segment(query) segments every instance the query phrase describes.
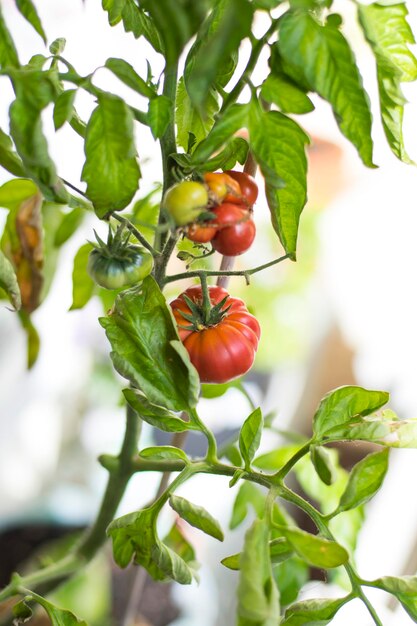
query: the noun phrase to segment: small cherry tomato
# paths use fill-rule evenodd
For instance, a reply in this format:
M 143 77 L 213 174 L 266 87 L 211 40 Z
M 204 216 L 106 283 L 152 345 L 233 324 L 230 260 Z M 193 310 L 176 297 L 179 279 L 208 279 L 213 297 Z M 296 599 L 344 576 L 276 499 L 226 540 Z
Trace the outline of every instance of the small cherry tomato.
M 249 211 L 239 205 L 230 203 L 223 203 L 212 211 L 216 214 L 216 222 L 218 226 L 218 230 L 212 241 L 213 248 L 220 253 L 227 256 L 237 256 L 248 250 L 252 244 L 256 234 L 256 228 Z
M 248 206 L 252 207 L 255 203 L 257 199 L 258 195 L 258 187 L 253 177 L 246 173 L 238 171 L 231 170 L 224 172 L 239 183 L 241 189 L 241 193 L 245 202 Z
M 153 257 L 151 253 L 141 246 L 132 244 L 124 247 L 122 254 L 112 256 L 107 252 L 100 248 L 94 248 L 89 255 L 87 267 L 87 271 L 90 276 L 97 284 L 106 289 L 118 289 L 140 283 L 144 278 L 150 274 L 153 268 Z
M 214 201 L 217 205 L 224 201 L 231 201 L 232 202 L 241 198 L 241 190 L 238 181 L 227 174 L 222 172 L 209 172 L 204 175 L 204 180 L 210 191 L 214 197 Z
M 201 213 L 205 211 L 209 199 L 207 190 L 204 184 L 193 181 L 183 181 L 174 185 L 168 189 L 163 199 L 163 206 L 172 217 L 177 226 L 183 226 L 196 220 Z
M 188 227 L 185 233 L 186 237 L 192 241 L 198 243 L 208 243 L 213 239 L 217 232 L 217 226 L 212 226 L 213 221 L 209 221 L 205 222 L 196 222 L 188 226 Z
M 255 317 L 249 313 L 244 302 L 240 299 L 231 297 L 224 288 L 213 286 L 209 287 L 209 296 L 212 307 L 225 300 L 219 311 L 214 310 L 213 317 L 208 324 L 204 322 L 202 286 L 193 286 L 185 291 L 171 303 L 174 316 L 178 326 L 179 335 L 203 383 L 224 383 L 246 373 L 252 366 L 257 349 L 260 336 L 260 326 Z M 193 304 L 193 312 L 187 302 L 187 297 Z M 194 322 L 189 321 L 189 315 L 194 316 Z

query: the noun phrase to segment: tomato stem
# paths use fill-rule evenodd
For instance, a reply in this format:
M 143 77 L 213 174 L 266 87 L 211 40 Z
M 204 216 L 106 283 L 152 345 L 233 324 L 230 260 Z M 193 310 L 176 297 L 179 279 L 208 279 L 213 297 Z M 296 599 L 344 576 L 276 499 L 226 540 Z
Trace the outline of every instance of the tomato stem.
M 128 229 L 136 238 L 141 244 L 144 247 L 154 256 L 156 255 L 156 251 L 135 226 L 126 218 L 115 213 L 111 216 L 122 224 L 124 224 Z
M 212 308 L 210 298 L 208 286 L 207 281 L 207 276 L 202 272 L 199 277 L 200 279 L 202 289 L 203 301 L 203 313 L 204 323 L 206 326 L 209 324 L 211 308 Z

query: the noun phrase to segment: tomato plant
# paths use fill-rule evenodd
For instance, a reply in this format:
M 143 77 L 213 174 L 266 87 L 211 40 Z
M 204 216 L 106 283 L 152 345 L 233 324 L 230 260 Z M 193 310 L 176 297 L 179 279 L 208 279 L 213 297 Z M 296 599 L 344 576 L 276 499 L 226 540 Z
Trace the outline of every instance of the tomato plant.
M 227 291 L 219 287 L 209 286 L 209 296 L 211 308 L 205 316 L 202 287 L 196 286 L 189 288 L 170 304 L 177 322 L 179 335 L 189 353 L 192 364 L 196 367 L 201 382 L 212 383 L 222 383 L 227 382 L 246 373 L 252 366 L 255 356 L 260 336 L 260 327 L 255 317 L 249 313 L 244 303 L 241 299 L 230 297 Z
M 260 338 L 260 324 L 243 303 L 223 288 L 232 276 L 247 283 L 260 271 L 296 259 L 299 222 L 307 200 L 307 149 L 310 139 L 303 127 L 303 114 L 313 112 L 318 97 L 327 102 L 343 136 L 353 145 L 365 167 L 374 168 L 373 124 L 380 124 L 393 155 L 405 163 L 413 162 L 406 152 L 402 126 L 406 102 L 401 83 L 417 80 L 417 61 L 409 47 L 413 40 L 406 2 L 354 2 L 348 19 L 356 12 L 359 31 L 366 41 L 376 69 L 378 94 L 372 98 L 382 122 L 372 120 L 369 98 L 341 14 L 335 12 L 331 0 L 157 0 L 106 0 L 101 3 L 108 20 L 106 38 L 117 25 L 121 35 L 138 40 L 135 59 L 103 58 L 98 65 L 130 90 L 127 100 L 118 87 L 106 89 L 91 64 L 91 42 L 78 38 L 71 49 L 85 49 L 86 68 L 67 57 L 65 36 L 50 42 L 42 20 L 48 9 L 35 0 L 18 0 L 0 6 L 0 80 L 11 100 L 0 135 L 0 166 L 8 179 L 0 189 L 0 206 L 7 212 L 0 244 L 0 296 L 16 309 L 15 321 L 27 335 L 27 367 L 34 367 L 42 344 L 33 313 L 47 301 L 62 246 L 75 234 L 83 243 L 74 256 L 72 316 L 93 297 L 101 297 L 104 313 L 99 320 L 110 345 L 110 361 L 127 386 L 123 391 L 126 426 L 120 452 L 99 457 L 109 476 L 96 519 L 71 548 L 45 556 L 45 566 L 32 572 L 36 559 L 26 555 L 23 575 L 14 574 L 0 593 L 3 623 L 23 623 L 31 617 L 33 604 L 41 604 L 52 624 L 87 625 L 66 608 L 59 608 L 42 596 L 79 572 L 111 538 L 115 563 L 123 569 L 132 563 L 158 581 L 170 580 L 189 585 L 196 576 L 194 550 L 176 516 L 217 540 L 225 538 L 220 524 L 207 510 L 175 493 L 192 477 L 204 472 L 237 488 L 231 527 L 241 524 L 250 508 L 253 518 L 239 553 L 224 557 L 221 565 L 237 571 L 237 623 L 241 626 L 329 624 L 339 609 L 352 600 L 360 599 L 376 626 L 383 625 L 365 590 L 373 586 L 397 597 L 416 624 L 417 576 L 366 579 L 357 570 L 353 556 L 365 504 L 380 490 L 386 474 L 390 447 L 417 448 L 417 420 L 399 420 L 392 411 L 380 411 L 390 398 L 387 393 L 354 386 L 341 387 L 326 394 L 311 419 L 311 436 L 299 435 L 260 458 L 256 456 L 264 430 L 276 429 L 272 417 L 265 418 L 240 378 L 251 369 Z M 200 399 L 220 396 L 230 385 L 253 407 L 227 445 L 220 447 L 213 432 L 200 416 Z M 248 249 L 256 236 L 252 208 L 257 198 L 256 171 L 263 182 L 260 200 L 267 205 L 277 250 L 273 258 L 253 267 L 233 269 L 233 258 Z M 145 507 L 118 518 L 116 513 L 132 475 L 158 471 L 162 476 L 154 497 Z M 344 571 L 347 582 L 336 599 L 297 600 L 311 568 Z M 364 441 L 380 446 L 347 472 L 338 465 L 338 454 L 328 443 Z M 8 25 L 11 17 L 24 20 L 39 39 L 40 49 L 27 42 L 23 57 Z M 162 182 L 147 193 L 139 179 L 155 180 L 141 136 L 158 147 Z M 142 423 L 171 434 L 171 445 L 145 447 L 140 438 Z M 91 252 L 91 221 L 109 226 L 109 239 Z M 190 430 L 198 434 L 207 447 L 200 456 L 186 453 L 183 443 Z M 164 292 L 167 285 L 185 280 L 192 284 L 169 305 Z M 159 514 L 170 506 L 173 526 L 165 538 L 159 537 Z M 286 477 L 294 471 L 304 491 L 286 487 Z M 127 614 L 120 623 L 133 624 L 138 616 Z M 79 180 L 63 178 L 66 171 L 80 173 Z M 66 164 L 72 154 L 84 154 L 79 162 Z M 315 529 L 309 533 L 302 520 L 307 516 Z M 182 235 L 197 243 L 198 255 Z M 215 251 L 224 255 L 218 268 Z M 111 292 L 97 289 L 92 279 Z

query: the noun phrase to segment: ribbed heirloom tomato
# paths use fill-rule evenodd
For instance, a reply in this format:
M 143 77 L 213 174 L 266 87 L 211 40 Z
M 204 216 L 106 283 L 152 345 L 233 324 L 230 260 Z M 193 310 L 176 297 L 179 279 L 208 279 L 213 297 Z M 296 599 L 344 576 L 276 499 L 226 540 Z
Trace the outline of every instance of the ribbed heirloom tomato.
M 171 303 L 174 316 L 178 326 L 179 335 L 190 356 L 190 360 L 198 371 L 201 381 L 207 383 L 224 383 L 244 374 L 250 369 L 254 361 L 260 335 L 260 326 L 255 317 L 249 313 L 244 302 L 238 298 L 231 297 L 225 289 L 215 286 L 209 286 L 209 296 L 212 307 L 209 315 L 209 319 L 205 319 L 202 290 L 200 286 L 194 286 L 189 288 Z

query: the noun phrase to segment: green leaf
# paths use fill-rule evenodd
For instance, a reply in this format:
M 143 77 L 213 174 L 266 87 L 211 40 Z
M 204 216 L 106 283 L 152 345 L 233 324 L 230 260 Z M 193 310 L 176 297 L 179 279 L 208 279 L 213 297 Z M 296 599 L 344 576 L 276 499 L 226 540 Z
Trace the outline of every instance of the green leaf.
M 116 370 L 135 385 L 139 387 L 153 404 L 164 406 L 175 411 L 188 410 L 196 405 L 199 391 L 199 381 L 197 373 L 189 361 L 188 354 L 178 339 L 177 332 L 170 309 L 167 305 L 165 299 L 153 278 L 149 276 L 143 282 L 139 289 L 124 291 L 117 297 L 113 311 L 107 318 L 101 318 L 100 322 L 105 329 L 113 350 L 111 356 Z
M 356 464 L 352 469 L 347 486 L 341 498 L 337 512 L 346 511 L 365 503 L 373 497 L 381 487 L 388 469 L 389 450 L 387 449 L 369 455 Z
M 53 118 L 55 130 L 57 130 L 63 126 L 65 122 L 70 121 L 73 115 L 73 107 L 76 94 L 76 89 L 64 91 L 60 94 L 56 100 L 54 107 Z
M 283 538 L 279 538 L 270 542 L 269 545 L 270 559 L 272 564 L 281 563 L 293 554 L 293 550 L 290 544 Z M 240 570 L 240 553 L 223 558 L 221 562 L 225 567 L 234 570 Z
M 9 136 L 0 129 L 0 165 L 5 169 L 12 174 L 16 176 L 24 176 L 25 174 L 22 162 L 20 158 L 13 149 L 13 145 L 12 141 Z
M 115 58 L 110 58 L 106 60 L 105 67 L 118 77 L 123 83 L 143 96 L 151 99 L 156 96 L 156 92 L 154 88 L 148 85 L 146 81 L 141 78 L 130 64 L 123 59 Z
M 206 7 L 207 3 L 201 0 L 197 3 L 193 0 L 160 0 L 157 3 L 152 0 L 144 0 L 141 4 L 146 11 L 150 14 L 163 42 L 163 46 L 166 59 L 171 63 L 177 60 L 186 44 L 196 32 L 205 15 Z
M 86 161 L 82 171 L 82 178 L 87 184 L 87 195 L 93 203 L 98 217 L 102 218 L 113 211 L 125 208 L 132 199 L 138 188 L 140 172 L 136 156 L 136 151 L 134 137 L 133 116 L 129 108 L 123 100 L 111 94 L 101 92 L 98 98 L 98 106 L 93 112 L 87 126 L 85 146 Z
M 272 575 L 272 569 L 269 554 L 269 529 L 265 520 L 255 520 L 245 536 L 244 548 L 240 558 L 240 573 L 238 589 L 238 625 L 242 626 L 250 622 L 259 623 L 265 626 L 273 626 L 279 623 L 280 619 L 279 600 L 278 590 Z
M 331 455 L 325 447 L 313 445 L 310 449 L 311 460 L 318 475 L 324 484 L 329 485 L 335 482 L 336 477 Z
M 153 243 L 155 235 L 155 230 L 157 226 L 160 209 L 160 194 L 161 187 L 157 185 L 144 197 L 135 202 L 132 211 L 131 221 L 137 226 L 144 237 L 151 243 Z M 153 199 L 156 193 L 159 197 Z
M 58 38 L 53 41 L 49 47 L 51 54 L 56 55 L 60 55 L 64 52 L 66 44 L 66 39 L 64 38 Z
M 333 430 L 331 436 L 339 440 L 363 440 L 394 448 L 417 448 L 417 419 L 402 420 L 394 419 L 385 419 L 384 413 L 389 413 L 391 418 L 391 411 L 383 412 L 382 416 L 364 418 L 340 427 Z
M 247 126 L 249 109 L 248 105 L 244 104 L 234 104 L 227 109 L 218 119 L 205 139 L 198 144 L 193 154 L 193 158 L 194 162 L 199 162 L 203 163 L 207 160 L 232 138 L 237 131 Z
M 263 419 L 261 409 L 257 408 L 248 417 L 243 424 L 239 436 L 239 448 L 245 464 L 245 469 L 250 469 L 251 463 L 260 444 L 263 426 Z
M 124 28 L 126 32 L 132 32 L 135 38 L 138 38 L 143 35 L 151 45 L 152 45 L 156 52 L 163 53 L 163 45 L 160 34 L 157 29 L 154 22 L 150 16 L 132 0 L 125 0 L 121 13 Z M 115 0 L 116 4 L 119 0 Z
M 299 556 L 295 555 L 273 567 L 273 574 L 280 593 L 281 605 L 286 606 L 296 600 L 302 588 L 308 581 L 310 577 L 309 572 L 309 567 Z
M 286 71 L 294 68 L 294 77 L 297 81 L 298 74 L 308 84 L 311 90 L 315 91 L 332 105 L 335 117 L 341 131 L 356 147 L 365 165 L 373 168 L 372 155 L 373 146 L 371 134 L 371 114 L 367 95 L 362 85 L 362 80 L 349 44 L 340 31 L 330 24 L 321 25 L 309 12 L 294 13 L 290 12 L 284 15 L 280 23 L 279 49 L 286 64 Z
M 406 611 L 415 622 L 417 619 L 417 576 L 412 576 L 394 577 L 386 576 L 378 579 L 372 582 L 371 585 L 390 593 L 397 597 Z
M 15 310 L 19 310 L 21 307 L 21 299 L 20 290 L 16 275 L 12 264 L 2 251 L 0 249 L 0 288 L 4 289 L 8 296 Z
M 326 599 L 322 598 L 302 601 L 292 605 L 286 610 L 282 626 L 325 626 L 330 623 L 338 611 L 349 599 L 348 597 L 337 599 Z
M 181 497 L 172 495 L 169 500 L 170 505 L 180 516 L 183 519 L 193 526 L 222 542 L 224 539 L 224 535 L 222 530 L 218 521 L 214 518 L 202 507 L 196 505 Z
M 152 549 L 152 558 L 155 562 L 157 566 L 166 576 L 179 583 L 184 585 L 191 584 L 193 579 L 193 575 L 191 570 L 183 559 L 167 546 L 160 542 L 157 542 Z
M 88 626 L 84 620 L 80 620 L 71 612 L 67 610 L 61 609 L 55 606 L 37 594 L 31 593 L 31 594 L 38 603 L 44 608 L 48 615 L 51 621 L 52 626 Z
M 289 542 L 300 557 L 310 564 L 325 569 L 337 567 L 344 564 L 348 560 L 349 556 L 346 550 L 335 541 L 330 541 L 321 537 L 308 533 L 297 528 L 281 527 L 280 530 L 284 536 Z
M 19 61 L 17 51 L 12 38 L 4 20 L 0 5 L 0 69 L 10 67 L 19 68 Z
M 265 180 L 265 189 L 273 227 L 277 233 L 286 252 L 295 258 L 299 219 L 307 199 L 306 188 L 307 162 L 305 152 L 305 144 L 309 143 L 309 139 L 302 129 L 292 120 L 277 112 L 264 112 L 255 101 L 251 107 L 249 128 L 250 134 L 250 146 L 258 163 Z
M 335 428 L 349 423 L 355 418 L 368 415 L 379 409 L 389 401 L 389 394 L 385 392 L 375 391 L 370 391 L 358 386 L 345 386 L 334 390 L 325 395 L 320 404 L 313 420 L 313 430 L 318 439 L 328 434 Z
M 178 82 L 176 100 L 176 111 L 175 116 L 177 128 L 177 140 L 179 145 L 186 150 L 188 149 L 189 135 L 191 133 L 195 136 L 197 143 L 201 142 L 207 135 L 212 127 L 214 122 L 214 117 L 219 108 L 217 97 L 214 91 L 209 92 L 206 102 L 205 113 L 204 115 L 194 106 L 189 96 L 184 84 L 184 79 L 182 76 Z
M 148 119 L 153 136 L 156 139 L 163 137 L 168 126 L 172 119 L 173 113 L 173 106 L 171 100 L 163 95 L 152 98 L 149 103 Z
M 123 568 L 127 566 L 134 556 L 136 564 L 142 565 L 155 580 L 163 580 L 167 578 L 171 578 L 182 584 L 190 584 L 192 580 L 192 572 L 183 559 L 170 548 L 159 540 L 156 531 L 156 518 L 159 510 L 151 508 L 147 508 L 140 511 L 126 515 L 113 521 L 107 531 L 113 542 L 113 552 L 116 563 Z
M 261 89 L 261 97 L 267 102 L 272 103 L 277 105 L 283 113 L 304 114 L 314 110 L 314 106 L 310 99 L 303 90 L 287 77 L 283 74 L 278 75 L 271 73 L 264 82 Z
M 80 247 L 75 256 L 72 277 L 73 286 L 72 295 L 72 302 L 70 310 L 82 309 L 89 301 L 94 294 L 95 284 L 88 274 L 87 269 L 88 258 L 93 247 L 89 242 Z
M 248 482 L 244 482 L 240 487 L 234 503 L 229 528 L 232 530 L 238 527 L 245 519 L 248 513 L 249 505 L 251 505 L 258 517 L 263 515 L 265 504 L 265 498 L 259 488 Z
M 270 470 L 275 472 L 285 465 L 297 452 L 301 446 L 291 445 L 293 446 L 286 446 L 258 456 L 253 462 L 253 465 L 263 470 Z
M 200 162 L 194 158 L 193 154 L 189 162 L 190 167 L 195 169 L 202 173 L 208 171 L 212 171 L 220 169 L 224 171 L 233 168 L 237 162 L 241 163 L 242 165 L 246 162 L 249 146 L 246 140 L 241 137 L 232 137 L 223 149 L 212 158 L 204 162 Z
M 409 49 L 407 44 L 414 44 L 415 40 L 406 18 L 408 13 L 405 3 L 399 2 L 394 4 L 385 5 L 381 3 L 376 3 L 368 5 L 358 5 L 358 16 L 365 35 L 375 55 L 382 123 L 389 144 L 394 154 L 400 159 L 407 163 L 411 162 L 405 150 L 402 131 L 403 118 L 405 99 L 401 89 L 401 83 L 416 80 L 417 76 L 417 60 Z
M 221 0 L 217 5 L 215 15 L 207 28 L 208 32 L 206 37 L 202 41 L 199 39 L 187 59 L 185 74 L 185 82 L 188 93 L 193 103 L 198 110 L 203 111 L 208 94 L 216 81 L 217 75 L 221 73 L 225 60 L 238 50 L 242 40 L 250 34 L 254 10 L 249 0 Z
M 175 414 L 162 407 L 151 404 L 143 394 L 137 390 L 128 388 L 123 390 L 124 395 L 128 403 L 137 413 L 142 419 L 151 425 L 161 430 L 169 432 L 183 432 L 194 428 L 193 423 L 185 421 L 175 416 Z
M 24 601 L 26 600 L 22 600 L 14 605 L 12 609 L 13 616 L 14 618 L 13 622 L 13 626 L 24 623 L 31 619 L 33 615 L 33 612 L 29 605 Z
M 23 16 L 32 26 L 35 30 L 41 37 L 46 45 L 46 41 L 47 42 L 45 33 L 40 19 L 32 0 L 15 0 L 17 8 Z
M 191 568 L 198 566 L 193 546 L 188 542 L 183 533 L 182 529 L 176 521 L 168 533 L 164 538 L 163 543 L 168 547 L 175 551 Z
M 50 77 L 43 72 L 36 70 L 29 70 L 12 74 L 13 82 L 17 97 L 10 107 L 10 131 L 18 153 L 22 160 L 25 170 L 38 185 L 46 199 L 60 203 L 66 203 L 68 199 L 68 194 L 62 182 L 58 177 L 55 166 L 49 155 L 47 142 L 43 132 L 42 126 L 41 111 L 55 98 L 55 89 Z
M 176 447 L 166 445 L 168 446 L 156 446 L 145 448 L 140 451 L 140 455 L 144 458 L 148 458 L 156 460 L 168 459 L 175 460 L 180 459 L 184 461 L 185 463 L 189 463 L 189 460 L 187 456 L 184 451 Z
M 55 232 L 53 242 L 55 247 L 60 247 L 76 232 L 86 216 L 86 210 L 79 208 L 75 208 L 62 216 L 62 218 Z

